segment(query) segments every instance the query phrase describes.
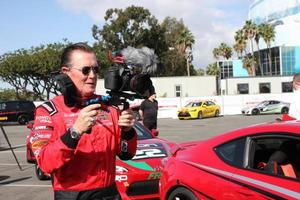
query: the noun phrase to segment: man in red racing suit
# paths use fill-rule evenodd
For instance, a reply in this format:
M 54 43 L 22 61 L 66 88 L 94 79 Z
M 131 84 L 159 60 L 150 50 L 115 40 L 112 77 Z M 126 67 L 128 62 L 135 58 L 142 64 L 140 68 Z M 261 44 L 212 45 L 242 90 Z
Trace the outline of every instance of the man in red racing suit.
M 66 105 L 64 100 L 64 96 L 60 95 L 44 103 L 37 108 L 34 123 L 32 140 L 32 147 L 39 166 L 43 171 L 52 175 L 52 181 L 55 199 L 83 200 L 92 199 L 112 199 L 110 200 L 121 199 L 115 185 L 115 160 L 117 155 L 122 159 L 130 159 L 135 155 L 137 139 L 136 133 L 132 127 L 134 123 L 132 112 L 126 110 L 121 112 L 117 108 L 100 103 L 87 106 L 76 105 L 71 107 Z M 86 90 L 89 95 L 79 95 L 81 99 L 100 97 L 93 94 L 93 86 L 96 74 L 94 69 L 90 68 L 88 74 L 82 69 L 72 73 L 79 73 L 75 78 L 68 74 L 75 83 L 77 90 L 79 87 L 76 78 L 82 77 L 81 83 L 86 81 L 89 85 L 82 84 L 82 91 Z M 78 55 L 79 57 L 83 54 L 95 54 L 82 48 L 89 49 L 87 45 L 79 43 L 72 46 L 71 55 L 73 50 L 73 57 Z M 96 64 L 92 57 L 92 64 Z

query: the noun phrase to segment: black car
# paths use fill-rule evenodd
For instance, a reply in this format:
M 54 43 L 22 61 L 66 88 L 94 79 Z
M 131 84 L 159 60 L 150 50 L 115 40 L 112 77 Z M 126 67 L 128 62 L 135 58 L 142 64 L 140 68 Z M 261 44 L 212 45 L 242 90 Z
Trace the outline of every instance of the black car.
M 0 122 L 17 122 L 22 125 L 27 124 L 29 121 L 34 119 L 34 115 L 35 107 L 34 103 L 31 101 L 8 101 L 4 102 L 0 102 Z

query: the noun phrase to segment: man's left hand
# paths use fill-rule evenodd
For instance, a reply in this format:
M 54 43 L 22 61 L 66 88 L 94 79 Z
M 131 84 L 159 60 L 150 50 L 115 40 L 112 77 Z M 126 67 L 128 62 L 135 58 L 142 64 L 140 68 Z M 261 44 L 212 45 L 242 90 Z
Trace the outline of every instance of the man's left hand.
M 122 111 L 120 116 L 119 119 L 118 123 L 122 130 L 125 131 L 125 132 L 130 130 L 133 126 L 135 122 L 135 120 L 133 112 L 131 109 L 127 109 L 127 110 Z

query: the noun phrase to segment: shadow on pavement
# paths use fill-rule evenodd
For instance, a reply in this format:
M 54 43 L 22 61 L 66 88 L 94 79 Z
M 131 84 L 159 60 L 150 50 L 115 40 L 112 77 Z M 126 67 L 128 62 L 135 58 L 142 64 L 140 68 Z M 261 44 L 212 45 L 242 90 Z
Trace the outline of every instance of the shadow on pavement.
M 0 185 L 4 185 L 13 183 L 25 180 L 32 178 L 32 176 L 28 177 L 26 177 L 12 180 L 4 181 L 5 182 L 0 182 Z

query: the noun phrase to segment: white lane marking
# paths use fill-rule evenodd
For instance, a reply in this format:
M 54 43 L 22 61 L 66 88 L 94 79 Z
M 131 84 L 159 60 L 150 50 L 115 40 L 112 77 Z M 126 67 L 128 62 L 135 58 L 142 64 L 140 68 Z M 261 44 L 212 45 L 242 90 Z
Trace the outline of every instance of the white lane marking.
M 11 151 L 9 150 L 5 150 L 7 151 L 0 151 L 0 154 L 5 153 L 11 153 Z M 18 151 L 14 150 L 15 153 L 26 153 L 26 150 L 20 151 Z
M 52 185 L 37 185 L 23 184 L 1 184 L 0 182 L 0 186 L 5 187 L 52 187 Z

